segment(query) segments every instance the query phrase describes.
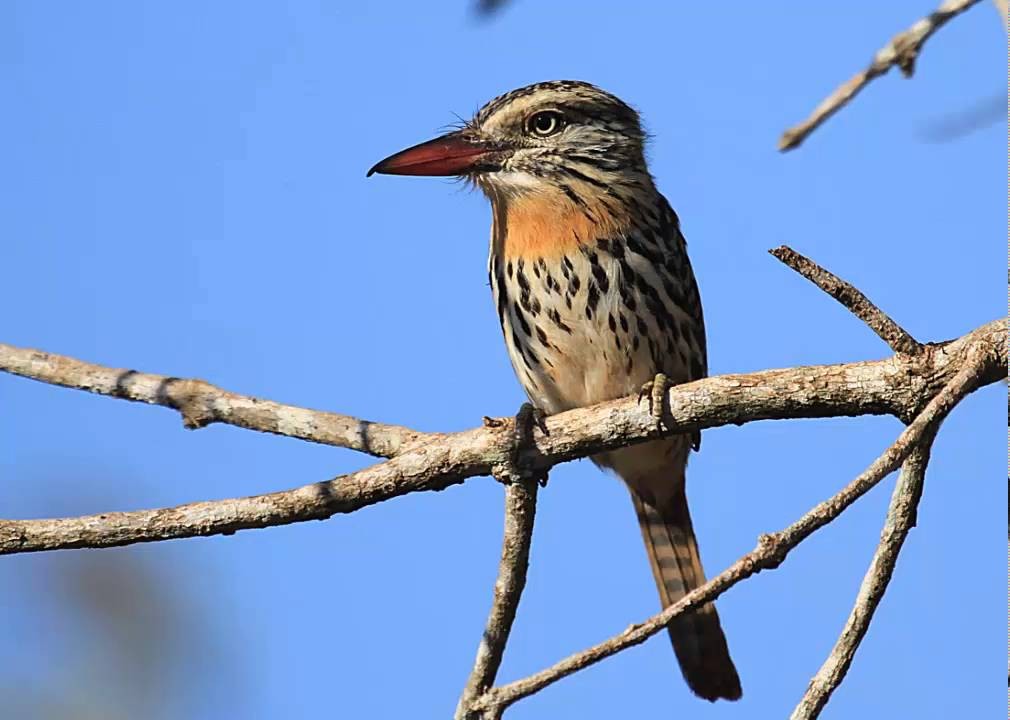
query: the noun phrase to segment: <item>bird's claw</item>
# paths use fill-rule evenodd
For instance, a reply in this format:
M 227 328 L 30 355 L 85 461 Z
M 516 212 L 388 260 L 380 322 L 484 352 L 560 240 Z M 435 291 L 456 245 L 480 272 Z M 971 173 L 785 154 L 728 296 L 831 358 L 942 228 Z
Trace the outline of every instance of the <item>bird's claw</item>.
M 503 473 L 500 479 L 504 482 L 510 482 L 514 474 L 525 477 L 535 478 L 542 488 L 547 484 L 547 473 L 533 468 L 528 460 L 524 459 L 524 451 L 535 448 L 534 435 L 534 427 L 539 428 L 544 435 L 549 434 L 546 422 L 547 414 L 540 408 L 526 401 L 520 408 L 515 417 L 513 425 L 513 439 L 509 462 L 509 472 Z
M 666 396 L 670 383 L 666 375 L 662 373 L 656 373 L 654 379 L 643 384 L 640 390 L 638 399 L 640 403 L 643 398 L 648 398 L 650 413 L 654 420 L 657 429 L 662 430 L 664 427 L 664 404 Z
M 520 408 L 516 416 L 516 432 L 517 436 L 521 433 L 526 433 L 522 440 L 532 440 L 532 430 L 534 425 L 541 430 L 544 435 L 549 435 L 549 431 L 546 423 L 547 413 L 542 409 L 528 402 L 524 402 Z

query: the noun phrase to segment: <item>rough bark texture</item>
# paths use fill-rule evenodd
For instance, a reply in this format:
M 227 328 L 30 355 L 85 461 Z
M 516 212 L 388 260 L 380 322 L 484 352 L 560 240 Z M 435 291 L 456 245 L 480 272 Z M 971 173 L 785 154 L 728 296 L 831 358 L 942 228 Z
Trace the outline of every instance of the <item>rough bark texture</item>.
M 180 411 L 186 428 L 195 429 L 218 423 L 356 450 L 380 457 L 393 457 L 407 446 L 438 437 L 398 426 L 372 422 L 349 416 L 303 408 L 230 392 L 198 379 L 187 379 L 103 366 L 52 353 L 0 343 L 0 370 L 41 382 L 131 401 L 162 406 Z
M 933 397 L 968 361 L 969 356 L 986 355 L 985 383 L 1006 376 L 1004 321 L 993 321 L 952 342 L 926 346 L 919 356 L 898 355 L 879 361 L 795 368 L 713 377 L 669 389 L 669 412 L 662 430 L 657 428 L 646 403 L 632 397 L 548 417 L 549 436 L 537 434 L 535 446 L 524 450 L 520 460 L 530 468 L 545 470 L 558 463 L 658 436 L 757 420 L 890 414 L 907 419 Z M 512 424 L 443 435 L 411 446 L 384 463 L 326 481 L 264 495 L 187 504 L 171 508 L 108 513 L 74 518 L 0 521 L 0 554 L 87 547 L 101 547 L 218 534 L 326 518 L 415 491 L 443 489 L 473 476 L 490 474 L 492 466 L 507 461 L 512 447 Z M 372 444 L 390 443 L 388 437 L 401 437 L 402 427 L 384 435 L 384 427 L 373 431 Z M 9 356 L 0 352 L 0 369 L 6 369 Z
M 455 720 L 466 720 L 473 716 L 471 705 L 494 684 L 526 581 L 539 483 L 535 478 L 516 478 L 505 489 L 505 523 L 498 575 L 494 586 L 492 606 L 479 644 L 474 666 L 460 699 L 455 715 Z
M 964 365 L 939 394 L 931 400 L 891 446 L 861 474 L 833 497 L 821 503 L 782 531 L 761 536 L 755 549 L 740 558 L 724 571 L 668 608 L 641 624 L 634 625 L 611 639 L 571 656 L 544 670 L 517 681 L 491 689 L 471 706 L 476 710 L 486 711 L 487 717 L 497 717 L 507 707 L 522 698 L 535 693 L 560 679 L 645 640 L 664 629 L 673 618 L 717 597 L 741 581 L 763 570 L 778 567 L 790 551 L 817 530 L 831 522 L 854 502 L 905 461 L 913 451 L 933 435 L 940 423 L 963 398 L 987 381 L 993 356 L 990 349 L 979 348 L 971 352 Z M 1003 369 L 1006 374 L 1006 358 L 998 352 Z M 859 644 L 861 634 L 851 642 Z

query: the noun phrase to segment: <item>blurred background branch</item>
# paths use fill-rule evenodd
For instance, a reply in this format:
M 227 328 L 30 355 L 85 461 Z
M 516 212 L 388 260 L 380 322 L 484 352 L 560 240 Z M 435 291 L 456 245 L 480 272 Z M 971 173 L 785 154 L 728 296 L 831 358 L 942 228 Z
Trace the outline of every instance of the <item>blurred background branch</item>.
M 992 0 L 1001 17 L 1005 30 L 1010 31 L 1010 25 L 1008 25 L 1008 4 L 1008 0 Z
M 809 135 L 829 118 L 844 107 L 874 79 L 885 74 L 896 65 L 907 79 L 913 75 L 917 58 L 925 42 L 940 28 L 955 17 L 977 4 L 981 0 L 945 0 L 934 12 L 918 21 L 905 31 L 897 35 L 875 55 L 869 66 L 842 84 L 815 108 L 807 119 L 785 131 L 778 142 L 779 150 L 785 151 L 797 148 Z

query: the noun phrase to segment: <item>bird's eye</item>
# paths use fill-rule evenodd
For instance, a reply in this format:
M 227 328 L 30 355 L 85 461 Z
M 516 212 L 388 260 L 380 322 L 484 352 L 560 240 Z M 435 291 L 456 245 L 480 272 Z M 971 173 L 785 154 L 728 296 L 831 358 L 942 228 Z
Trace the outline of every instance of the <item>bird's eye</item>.
M 554 134 L 560 131 L 564 125 L 564 119 L 562 115 L 555 111 L 541 111 L 530 116 L 527 122 L 527 131 L 531 134 L 540 137 L 546 137 Z

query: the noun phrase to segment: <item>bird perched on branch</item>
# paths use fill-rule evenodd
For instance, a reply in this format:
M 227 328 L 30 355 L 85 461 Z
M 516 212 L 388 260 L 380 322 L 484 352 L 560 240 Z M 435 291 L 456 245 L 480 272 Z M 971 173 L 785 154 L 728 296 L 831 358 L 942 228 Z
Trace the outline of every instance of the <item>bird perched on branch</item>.
M 516 373 L 535 409 L 551 414 L 641 392 L 649 396 L 653 414 L 660 424 L 667 384 L 697 380 L 707 374 L 706 345 L 701 302 L 676 213 L 655 186 L 644 159 L 644 135 L 637 112 L 615 96 L 585 82 L 550 81 L 516 89 L 490 101 L 462 128 L 395 154 L 378 163 L 368 173 L 459 176 L 475 183 L 490 199 L 493 217 L 489 261 L 490 282 L 509 355 Z M 705 581 L 685 494 L 685 473 L 689 451 L 700 444 L 699 434 L 673 436 L 595 455 L 594 462 L 619 474 L 629 488 L 663 606 L 668 606 Z M 740 698 L 743 692 L 713 603 L 673 619 L 668 630 L 686 682 L 697 695 L 708 700 Z

